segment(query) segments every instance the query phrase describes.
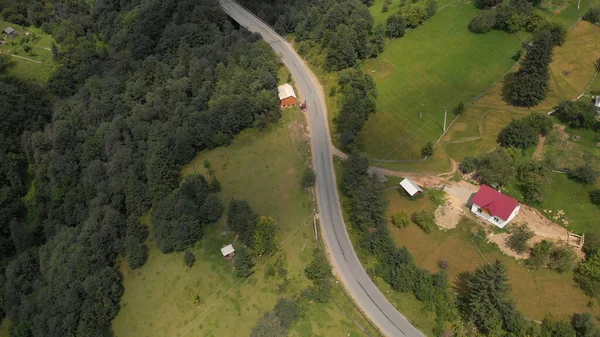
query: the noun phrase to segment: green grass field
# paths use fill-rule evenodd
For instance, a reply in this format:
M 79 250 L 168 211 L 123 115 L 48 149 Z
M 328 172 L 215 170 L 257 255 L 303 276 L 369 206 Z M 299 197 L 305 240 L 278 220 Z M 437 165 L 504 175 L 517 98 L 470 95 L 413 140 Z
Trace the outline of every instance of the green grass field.
M 562 100 L 575 98 L 585 90 L 595 73 L 594 65 L 600 54 L 600 28 L 583 21 L 568 31 L 568 39 L 563 46 L 554 49 L 553 61 L 550 66 L 551 77 L 550 88 L 547 98 L 537 106 L 530 109 L 512 106 L 503 99 L 503 93 L 504 81 L 499 82 L 484 96 L 468 107 L 441 142 L 448 155 L 459 162 L 465 155 L 478 156 L 491 150 L 496 146 L 497 135 L 511 120 L 521 118 L 533 111 L 548 112 Z
M 25 27 L 4 21 L 0 19 L 0 31 L 10 26 L 18 32 L 18 36 L 12 39 L 7 39 L 0 47 L 0 53 L 11 55 L 11 64 L 8 69 L 8 74 L 28 80 L 36 81 L 41 83 L 46 82 L 54 71 L 56 66 L 52 56 L 51 47 L 53 40 L 51 36 L 42 32 L 39 28 L 31 27 Z M 28 51 L 25 51 L 24 44 L 32 48 Z M 30 34 L 28 37 L 26 33 Z
M 480 228 L 478 224 L 474 223 L 470 220 L 464 219 L 456 229 L 445 231 L 437 230 L 427 235 L 419 228 L 414 223 L 403 229 L 398 229 L 390 224 L 389 228 L 398 246 L 406 246 L 414 256 L 418 266 L 435 272 L 439 270 L 438 264 L 440 260 L 446 260 L 450 264 L 447 270 L 450 280 L 456 282 L 457 278 L 462 272 L 471 271 L 489 261 L 500 260 L 507 266 L 509 281 L 512 286 L 511 295 L 516 302 L 518 307 L 527 317 L 540 320 L 550 315 L 559 319 L 566 319 L 574 313 L 590 311 L 596 316 L 600 314 L 599 306 L 587 307 L 589 299 L 578 287 L 573 280 L 572 273 L 560 274 L 545 269 L 537 270 L 530 269 L 517 262 L 514 258 L 503 255 L 497 247 L 486 243 L 482 238 L 477 237 L 473 238 L 472 228 Z M 422 198 L 415 201 L 411 201 L 403 197 L 397 191 L 388 191 L 390 206 L 388 210 L 389 215 L 402 210 L 410 214 L 414 211 L 422 208 L 431 210 L 435 208 L 428 198 Z M 477 248 L 482 252 L 483 256 L 478 252 Z
M 204 160 L 208 159 L 223 188 L 218 197 L 225 203 L 233 197 L 247 199 L 258 214 L 274 216 L 278 230 L 278 239 L 281 251 L 271 258 L 258 259 L 254 274 L 246 280 L 236 277 L 231 267 L 220 255 L 221 244 L 233 242 L 232 234 L 222 238 L 218 233 L 224 228 L 223 221 L 209 228 L 205 236 L 192 250 L 197 256 L 196 263 L 190 271 L 183 265 L 183 253 L 161 254 L 151 241 L 149 259 L 146 265 L 135 271 L 124 270 L 125 293 L 121 303 L 122 309 L 112 325 L 117 337 L 137 336 L 247 336 L 258 319 L 267 311 L 273 309 L 278 297 L 296 295 L 309 284 L 303 273 L 315 244 L 312 222 L 312 203 L 308 194 L 300 188 L 300 178 L 305 162 L 306 144 L 303 138 L 304 126 L 300 111 L 285 110 L 281 121 L 264 132 L 249 130 L 242 132 L 230 146 L 200 153 L 195 160 L 183 169 L 183 175 L 197 172 L 205 174 Z M 364 327 L 370 326 L 339 288 L 334 288 L 334 302 L 327 305 L 309 304 L 304 316 L 291 329 L 289 336 L 363 336 L 363 332 L 346 317 L 344 313 Z M 269 264 L 287 269 L 287 277 L 265 277 L 265 269 Z M 192 301 L 195 295 L 200 297 L 200 303 Z M 371 336 L 376 336 L 376 332 L 369 328 Z
M 453 119 L 452 109 L 461 101 L 469 101 L 484 91 L 507 71 L 514 63 L 513 57 L 520 43 L 518 36 L 496 31 L 485 34 L 475 34 L 468 31 L 467 27 L 471 19 L 478 11 L 473 5 L 454 1 L 420 26 L 407 32 L 406 36 L 394 40 L 387 44 L 383 53 L 374 60 L 369 60 L 364 63 L 363 69 L 374 77 L 378 89 L 377 113 L 370 117 L 361 134 L 360 140 L 363 148 L 372 158 L 387 159 L 415 159 L 420 157 L 420 148 L 428 141 L 434 141 L 442 134 L 445 108 L 449 110 L 448 123 Z M 372 13 L 380 12 L 380 7 L 376 3 L 372 8 Z

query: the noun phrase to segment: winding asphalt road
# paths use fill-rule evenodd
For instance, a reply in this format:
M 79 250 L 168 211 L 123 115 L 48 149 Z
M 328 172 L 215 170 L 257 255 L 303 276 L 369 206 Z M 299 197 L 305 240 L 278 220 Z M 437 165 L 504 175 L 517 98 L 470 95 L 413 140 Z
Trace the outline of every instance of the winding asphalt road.
M 337 275 L 360 308 L 386 336 L 399 336 L 420 337 L 424 335 L 419 331 L 401 314 L 391 305 L 370 279 L 361 264 L 354 250 L 346 229 L 342 216 L 333 167 L 327 116 L 323 97 L 319 91 L 319 84 L 306 65 L 287 41 L 266 24 L 240 5 L 230 0 L 220 0 L 221 7 L 231 18 L 250 31 L 260 34 L 281 57 L 283 62 L 291 72 L 297 88 L 308 106 L 308 120 L 312 146 L 313 159 L 317 180 L 317 199 L 323 236 Z

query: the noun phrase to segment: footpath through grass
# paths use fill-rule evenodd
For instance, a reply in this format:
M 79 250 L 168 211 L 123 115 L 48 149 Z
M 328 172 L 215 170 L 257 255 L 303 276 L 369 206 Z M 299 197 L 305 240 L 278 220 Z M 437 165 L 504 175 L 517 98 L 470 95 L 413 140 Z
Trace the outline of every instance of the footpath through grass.
M 238 278 L 229 263 L 221 257 L 220 248 L 234 240 L 233 234 L 219 235 L 224 228 L 224 219 L 207 230 L 205 237 L 191 251 L 196 254 L 197 261 L 189 271 L 184 265 L 182 253 L 161 254 L 150 239 L 150 251 L 148 263 L 135 272 L 124 269 L 125 293 L 121 302 L 121 310 L 113 322 L 116 337 L 185 336 L 248 336 L 258 319 L 267 311 L 272 310 L 279 297 L 296 295 L 310 284 L 303 271 L 316 245 L 312 223 L 312 203 L 310 197 L 299 185 L 305 163 L 306 143 L 301 112 L 293 110 L 284 110 L 282 121 L 264 131 L 247 130 L 238 135 L 230 146 L 200 153 L 193 162 L 183 169 L 183 175 L 195 172 L 206 174 L 203 163 L 207 158 L 222 186 L 219 197 L 225 205 L 232 197 L 247 199 L 258 214 L 274 216 L 278 230 L 277 235 L 281 251 L 270 258 L 256 258 L 255 274 L 246 279 Z M 311 303 L 304 315 L 290 329 L 290 336 L 365 336 L 362 332 L 346 315 L 368 329 L 372 336 L 378 336 L 340 289 L 334 286 L 334 301 L 326 305 Z M 274 276 L 266 277 L 265 272 L 269 265 L 277 271 Z
M 473 238 L 472 229 L 480 229 L 480 225 L 465 218 L 456 229 L 446 231 L 436 230 L 430 234 L 426 234 L 414 224 L 410 224 L 407 228 L 399 229 L 391 225 L 389 227 L 393 237 L 398 246 L 406 246 L 413 255 L 418 266 L 434 272 L 439 271 L 439 261 L 444 260 L 449 262 L 447 270 L 450 281 L 457 283 L 462 273 L 472 271 L 488 261 L 492 262 L 497 259 L 503 262 L 507 268 L 507 273 L 511 287 L 511 296 L 516 302 L 519 309 L 529 318 L 540 320 L 551 315 L 556 319 L 568 320 L 573 313 L 590 312 L 596 316 L 600 315 L 600 308 L 596 305 L 589 308 L 588 304 L 591 299 L 584 294 L 573 280 L 573 273 L 559 274 L 546 269 L 533 270 L 524 266 L 511 257 L 503 255 L 497 247 L 487 243 L 480 237 Z M 403 210 L 409 214 L 418 209 L 424 208 L 429 210 L 435 208 L 428 198 L 422 198 L 415 201 L 410 201 L 402 196 L 396 191 L 389 191 L 390 206 L 387 215 Z
M 56 65 L 53 59 L 51 48 L 53 40 L 52 36 L 44 33 L 39 28 L 33 27 L 25 27 L 12 23 L 0 19 L 0 31 L 8 27 L 12 27 L 17 33 L 16 37 L 12 38 L 7 38 L 0 47 L 0 53 L 11 55 L 11 63 L 8 69 L 8 74 L 24 79 L 42 83 L 47 81 L 55 70 Z

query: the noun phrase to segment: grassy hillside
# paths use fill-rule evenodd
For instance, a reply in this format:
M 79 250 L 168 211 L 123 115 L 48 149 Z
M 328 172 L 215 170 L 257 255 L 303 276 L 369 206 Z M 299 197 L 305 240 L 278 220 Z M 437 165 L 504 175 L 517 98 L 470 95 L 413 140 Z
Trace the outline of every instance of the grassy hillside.
M 267 311 L 273 308 L 279 297 L 296 295 L 309 284 L 303 272 L 315 244 L 312 222 L 312 203 L 307 193 L 300 188 L 300 177 L 305 164 L 306 145 L 301 112 L 286 109 L 282 121 L 262 133 L 257 130 L 248 130 L 239 135 L 230 146 L 200 153 L 183 171 L 183 175 L 197 172 L 205 174 L 204 161 L 208 159 L 223 188 L 219 195 L 224 204 L 233 197 L 247 199 L 258 214 L 273 216 L 276 221 L 280 251 L 271 258 L 258 259 L 254 274 L 247 279 L 238 278 L 229 264 L 220 255 L 220 247 L 235 240 L 234 235 L 219 236 L 224 227 L 224 220 L 208 229 L 204 239 L 192 249 L 198 260 L 190 271 L 183 264 L 183 253 L 161 254 L 151 242 L 149 261 L 141 269 L 134 271 L 124 270 L 125 293 L 121 302 L 122 308 L 112 325 L 117 337 L 138 336 L 247 336 L 258 319 Z M 338 288 L 334 288 L 334 301 L 341 309 L 331 302 L 327 305 L 310 304 L 306 313 L 291 329 L 290 336 L 362 336 L 361 330 L 344 315 L 347 314 L 364 327 L 369 325 Z M 274 276 L 266 277 L 265 272 L 268 268 L 285 269 L 285 278 L 280 271 Z
M 453 117 L 452 110 L 460 101 L 468 101 L 484 91 L 507 71 L 514 63 L 513 57 L 520 44 L 518 36 L 496 31 L 485 34 L 474 34 L 468 31 L 467 27 L 471 19 L 478 11 L 472 4 L 456 3 L 444 8 L 421 26 L 409 31 L 404 37 L 394 40 L 387 44 L 384 51 L 378 58 L 365 62 L 363 69 L 374 77 L 378 89 L 377 113 L 370 117 L 361 134 L 360 140 L 364 150 L 373 158 L 386 159 L 414 159 L 419 157 L 421 147 L 428 141 L 434 141 L 442 134 L 445 108 L 449 110 L 448 124 Z M 379 10 L 375 4 L 372 10 Z

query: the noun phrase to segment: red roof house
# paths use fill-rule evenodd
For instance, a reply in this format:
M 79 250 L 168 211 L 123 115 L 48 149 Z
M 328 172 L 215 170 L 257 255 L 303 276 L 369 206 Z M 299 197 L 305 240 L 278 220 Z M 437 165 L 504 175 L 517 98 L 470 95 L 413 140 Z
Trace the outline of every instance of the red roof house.
M 520 204 L 517 200 L 494 189 L 486 185 L 482 185 L 472 200 L 471 211 L 478 216 L 490 222 L 498 227 L 503 228 L 517 215 L 520 208 Z

